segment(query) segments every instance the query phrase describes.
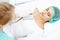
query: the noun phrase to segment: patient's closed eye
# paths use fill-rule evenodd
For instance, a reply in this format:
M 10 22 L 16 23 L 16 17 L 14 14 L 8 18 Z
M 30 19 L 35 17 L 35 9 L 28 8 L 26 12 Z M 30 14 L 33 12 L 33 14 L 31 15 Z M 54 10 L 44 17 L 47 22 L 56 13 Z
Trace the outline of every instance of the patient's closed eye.
M 51 16 L 50 12 L 48 12 L 47 15 L 50 16 Z

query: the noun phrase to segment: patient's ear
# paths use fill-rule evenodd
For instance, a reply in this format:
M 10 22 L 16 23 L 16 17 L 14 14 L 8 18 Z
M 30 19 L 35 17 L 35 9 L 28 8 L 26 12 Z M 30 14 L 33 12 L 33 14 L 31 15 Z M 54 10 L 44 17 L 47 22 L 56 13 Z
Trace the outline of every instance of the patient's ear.
M 34 13 L 34 15 L 40 14 L 39 10 L 37 9 L 39 8 L 35 8 Z

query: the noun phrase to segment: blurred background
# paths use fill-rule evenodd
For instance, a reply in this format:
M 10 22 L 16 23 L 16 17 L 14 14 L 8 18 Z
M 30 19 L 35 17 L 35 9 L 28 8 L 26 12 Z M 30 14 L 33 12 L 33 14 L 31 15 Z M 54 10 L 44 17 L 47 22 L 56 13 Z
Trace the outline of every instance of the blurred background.
M 27 16 L 28 18 L 29 13 L 34 13 L 34 9 L 37 8 L 38 8 L 41 13 L 42 11 L 50 6 L 56 6 L 60 8 L 60 0 L 0 0 L 0 2 L 8 2 L 15 6 L 15 13 L 21 16 Z M 23 29 L 19 26 L 17 29 L 22 29 L 17 31 L 20 31 L 21 35 L 24 35 L 25 34 Z M 54 26 L 60 26 L 60 22 L 58 21 L 59 22 L 55 24 L 57 25 L 54 24 Z M 20 25 L 20 23 L 19 23 L 14 26 Z M 28 21 L 24 21 L 27 22 L 25 24 L 27 24 Z M 30 29 L 30 27 L 28 28 L 27 26 L 26 28 Z M 22 26 L 26 27 L 24 25 Z M 22 24 L 22 23 L 21 22 L 21 24 Z M 29 25 L 28 24 L 28 26 L 29 26 Z M 25 29 L 25 28 L 24 27 L 24 29 Z M 33 29 L 33 28 L 32 27 L 32 29 Z M 27 31 L 28 31 L 28 30 L 27 29 Z

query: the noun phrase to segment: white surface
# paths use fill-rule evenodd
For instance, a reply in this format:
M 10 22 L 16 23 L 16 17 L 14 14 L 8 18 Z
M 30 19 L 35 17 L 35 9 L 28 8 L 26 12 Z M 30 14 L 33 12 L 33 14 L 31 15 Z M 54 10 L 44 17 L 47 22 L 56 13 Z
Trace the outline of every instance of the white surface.
M 33 30 L 35 28 L 34 32 L 32 32 L 32 34 L 28 35 L 28 37 L 25 38 L 23 40 L 60 40 L 60 25 L 59 25 L 60 23 L 58 23 L 60 20 L 58 21 L 55 24 L 49 24 L 49 23 L 45 24 L 45 26 L 44 26 L 45 28 L 44 28 L 44 31 L 42 31 L 38 28 L 38 31 L 37 28 L 36 28 L 37 26 L 36 26 L 36 23 L 34 27 L 34 24 L 33 21 L 32 22 L 27 22 L 28 24 L 31 23 L 32 26 L 29 25 L 26 26 L 29 29 L 31 26 Z M 25 26 L 25 25 L 24 25 Z M 37 32 L 36 31 L 37 31 Z

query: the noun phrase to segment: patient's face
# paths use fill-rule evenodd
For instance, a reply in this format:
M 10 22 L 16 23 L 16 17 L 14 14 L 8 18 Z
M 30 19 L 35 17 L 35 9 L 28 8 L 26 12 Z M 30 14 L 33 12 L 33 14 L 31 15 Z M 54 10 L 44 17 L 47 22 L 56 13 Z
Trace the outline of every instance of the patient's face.
M 52 10 L 49 8 L 48 8 L 44 10 L 43 11 L 41 14 L 41 18 L 45 21 L 49 21 L 51 17 L 52 13 Z

